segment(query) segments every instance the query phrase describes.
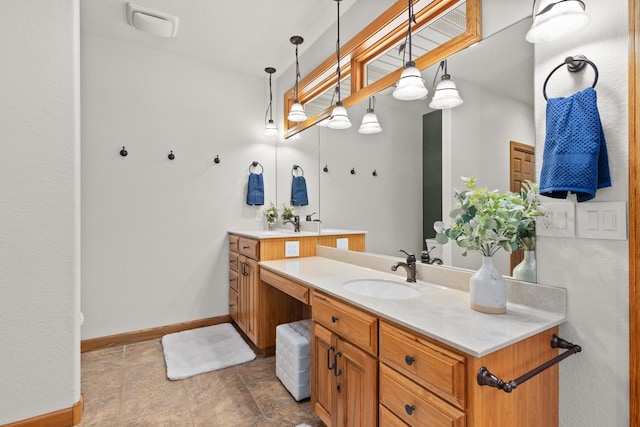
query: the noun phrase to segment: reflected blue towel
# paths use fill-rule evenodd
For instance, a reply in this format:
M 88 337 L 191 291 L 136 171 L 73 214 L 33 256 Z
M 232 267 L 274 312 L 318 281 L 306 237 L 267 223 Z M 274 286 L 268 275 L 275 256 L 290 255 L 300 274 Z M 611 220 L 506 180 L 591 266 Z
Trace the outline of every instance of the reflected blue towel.
M 291 202 L 291 206 L 304 206 L 308 205 L 308 197 L 306 183 L 304 176 L 294 176 L 292 179 Z
M 261 174 L 250 173 L 248 181 L 247 198 L 247 205 L 264 205 L 264 190 L 263 175 Z
M 553 98 L 548 100 L 546 112 L 546 136 L 540 182 L 540 195 L 556 198 L 566 198 L 569 191 L 576 194 L 578 203 L 594 198 L 597 189 L 611 186 L 606 144 L 597 106 L 596 91 L 592 88 L 588 88 L 567 98 Z

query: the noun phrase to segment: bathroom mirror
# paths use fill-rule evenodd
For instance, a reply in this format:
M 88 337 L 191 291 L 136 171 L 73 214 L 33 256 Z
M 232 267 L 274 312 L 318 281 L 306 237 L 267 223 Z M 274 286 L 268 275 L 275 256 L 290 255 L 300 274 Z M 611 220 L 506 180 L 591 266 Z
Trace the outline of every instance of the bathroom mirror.
M 412 101 L 398 101 L 392 97 L 393 86 L 377 93 L 375 111 L 383 129 L 381 134 L 361 135 L 357 131 L 368 104 L 362 101 L 348 110 L 353 127 L 344 131 L 315 126 L 302 132 L 297 139 L 278 143 L 278 189 L 279 198 L 285 202 L 290 191 L 291 179 L 290 171 L 293 164 L 303 164 L 309 187 L 309 207 L 298 209 L 302 216 L 315 211 L 320 216 L 323 227 L 367 230 L 367 252 L 399 256 L 400 248 L 419 254 L 424 245 L 423 233 L 432 221 L 423 224 L 423 212 L 430 207 L 446 214 L 453 208 L 453 188 L 463 188 L 462 176 L 477 175 L 479 185 L 502 191 L 510 190 L 509 163 L 510 141 L 535 145 L 533 106 L 533 46 L 523 38 L 531 22 L 522 20 L 449 57 L 447 63 L 448 72 L 460 91 L 464 104 L 451 110 L 433 110 L 429 108 L 437 65 L 424 70 L 422 74 L 430 93 L 426 100 Z M 446 265 L 475 269 L 480 265 L 480 258 L 474 254 L 464 257 L 454 242 L 435 249 Z M 434 129 L 441 141 L 439 154 L 430 152 L 423 160 L 423 135 Z M 509 275 L 509 254 L 503 252 L 494 257 L 494 263 L 503 274 Z M 424 186 L 432 187 L 423 198 Z

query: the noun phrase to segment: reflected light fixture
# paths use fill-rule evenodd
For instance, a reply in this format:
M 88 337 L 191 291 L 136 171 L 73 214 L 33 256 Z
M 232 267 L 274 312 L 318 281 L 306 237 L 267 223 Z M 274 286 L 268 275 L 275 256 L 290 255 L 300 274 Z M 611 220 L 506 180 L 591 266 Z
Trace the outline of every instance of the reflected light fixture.
M 264 136 L 278 136 L 278 130 L 273 120 L 272 115 L 272 76 L 276 69 L 272 67 L 268 67 L 264 69 L 269 75 L 269 103 L 265 115 L 265 123 Z
M 369 106 L 364 116 L 363 117 L 361 125 L 358 132 L 362 134 L 373 134 L 380 133 L 382 130 L 381 126 L 374 111 L 375 107 L 375 97 L 373 96 L 369 98 Z
M 408 46 L 409 61 L 407 62 L 395 89 L 393 93 L 393 97 L 400 100 L 415 100 L 423 98 L 427 96 L 428 92 L 424 84 L 420 71 L 416 67 L 412 59 L 412 42 L 411 38 L 412 22 L 416 23 L 413 11 L 413 0 L 408 0 L 408 31 L 405 41 L 400 48 L 403 53 L 407 51 L 406 47 Z
M 328 127 L 334 129 L 345 129 L 351 127 L 351 123 L 348 117 L 347 111 L 341 100 L 341 95 L 340 91 L 341 85 L 340 49 L 340 0 L 335 0 L 337 4 L 337 32 L 338 34 L 336 47 L 337 65 L 337 82 L 336 91 L 338 96 L 338 100 L 332 112 L 328 123 Z
M 447 71 L 447 59 L 441 61 L 434 77 L 434 85 L 439 71 L 443 69 L 444 73 L 441 77 L 441 81 L 437 85 L 434 92 L 432 100 L 428 107 L 435 109 L 447 109 L 456 107 L 462 104 L 463 100 L 460 96 L 455 83 L 451 79 Z
M 546 42 L 559 39 L 565 35 L 578 30 L 585 26 L 590 22 L 590 18 L 586 13 L 584 1 L 578 0 L 541 0 L 537 14 L 535 11 L 536 0 L 534 0 L 532 10 L 533 24 L 525 36 L 526 40 L 532 43 Z
M 303 43 L 304 39 L 299 36 L 293 36 L 290 38 L 290 42 L 295 45 L 296 69 L 296 76 L 294 90 L 294 102 L 291 107 L 290 111 L 287 118 L 289 121 L 296 122 L 302 122 L 308 119 L 302 105 L 298 98 L 298 82 L 300 78 L 300 72 L 298 58 L 298 46 Z

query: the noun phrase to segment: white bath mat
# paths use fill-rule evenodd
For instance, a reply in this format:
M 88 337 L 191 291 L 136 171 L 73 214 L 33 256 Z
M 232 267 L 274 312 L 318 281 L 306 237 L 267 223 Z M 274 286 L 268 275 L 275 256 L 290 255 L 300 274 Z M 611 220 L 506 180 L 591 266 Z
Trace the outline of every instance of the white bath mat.
M 185 331 L 167 335 L 162 338 L 162 344 L 167 370 L 167 377 L 171 380 L 177 380 L 247 362 L 253 360 L 256 356 L 231 324 L 226 323 L 217 325 Z

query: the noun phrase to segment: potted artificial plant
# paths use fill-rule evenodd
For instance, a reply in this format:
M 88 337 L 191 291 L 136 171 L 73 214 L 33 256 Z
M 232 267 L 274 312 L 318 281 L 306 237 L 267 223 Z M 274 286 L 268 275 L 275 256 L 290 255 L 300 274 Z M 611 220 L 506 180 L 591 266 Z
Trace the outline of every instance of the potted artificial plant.
M 483 265 L 470 278 L 470 305 L 472 309 L 486 313 L 499 314 L 506 312 L 506 281 L 493 265 L 493 255 L 501 249 L 510 252 L 517 249 L 523 243 L 526 236 L 521 237 L 519 233 L 535 223 L 535 217 L 543 214 L 538 211 L 537 186 L 528 181 L 520 193 L 501 193 L 477 187 L 476 176 L 462 178 L 466 186 L 465 190 L 455 192 L 456 206 L 450 213 L 452 223 L 448 229 L 441 220 L 434 223 L 437 242 L 443 244 L 452 239 L 459 246 L 465 249 L 463 256 L 470 250 L 480 252 L 483 256 Z

